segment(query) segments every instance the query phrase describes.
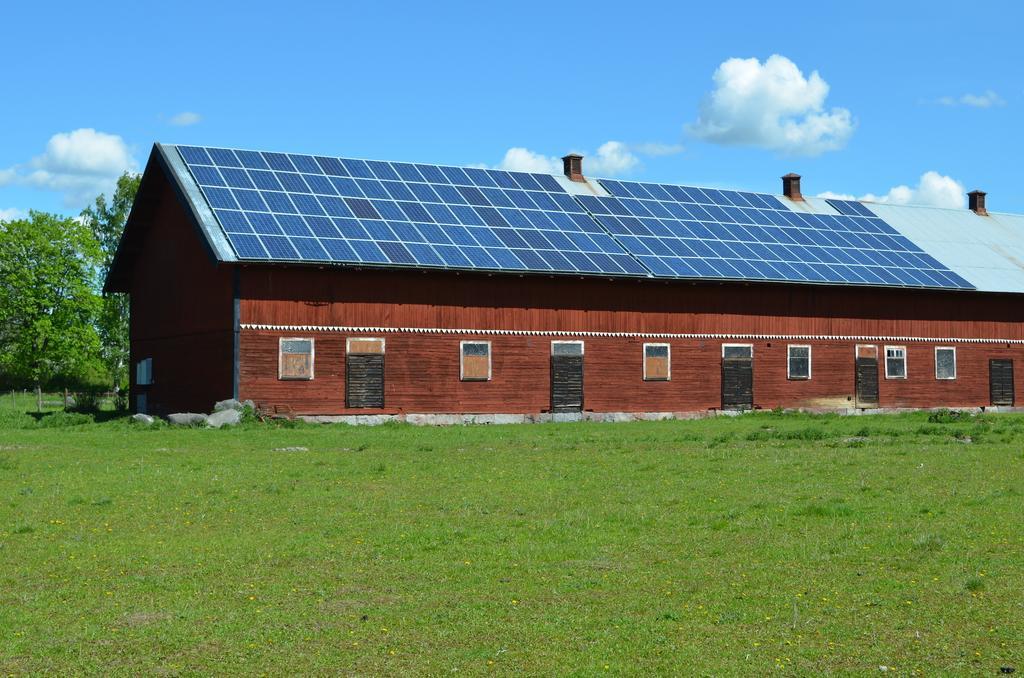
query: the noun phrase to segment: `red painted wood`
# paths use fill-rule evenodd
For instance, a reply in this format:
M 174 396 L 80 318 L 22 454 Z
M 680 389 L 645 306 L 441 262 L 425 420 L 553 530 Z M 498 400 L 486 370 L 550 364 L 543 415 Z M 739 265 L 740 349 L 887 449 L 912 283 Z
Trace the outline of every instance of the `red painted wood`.
M 537 413 L 549 410 L 550 340 L 569 337 L 486 336 L 492 343 L 492 380 L 488 382 L 459 381 L 459 342 L 473 335 L 388 334 L 385 364 L 385 410 L 346 410 L 344 400 L 344 360 L 346 336 L 363 336 L 329 332 L 309 332 L 304 335 L 316 338 L 316 379 L 307 383 L 276 380 L 276 350 L 279 331 L 244 331 L 241 338 L 242 395 L 269 409 L 283 405 L 296 413 L 317 414 L 400 412 Z M 721 407 L 721 340 L 664 340 L 671 345 L 672 381 L 644 381 L 642 377 L 642 338 L 585 338 L 585 409 L 599 412 L 698 411 Z M 812 346 L 812 380 L 787 380 L 787 342 L 774 340 L 749 342 L 754 344 L 754 402 L 756 407 L 853 408 L 854 382 L 854 341 L 799 341 Z M 948 382 L 934 379 L 934 343 L 907 343 L 908 379 L 890 380 L 880 376 L 880 407 L 988 406 L 988 358 L 1011 357 L 1024 368 L 1024 345 L 957 344 L 957 380 Z M 1024 369 L 1015 370 L 1019 383 Z
M 1024 307 L 1018 296 L 967 292 L 763 284 L 710 284 L 533 276 L 529 277 L 339 269 L 244 267 L 242 274 L 242 323 L 285 325 L 315 325 L 633 332 L 787 334 L 999 338 L 1024 339 Z
M 131 365 L 144 358 L 153 358 L 153 385 L 141 387 L 135 383 L 135 369 L 131 370 L 131 394 L 147 393 L 149 412 L 160 414 L 181 411 L 210 411 L 214 402 L 232 396 L 233 312 L 233 294 L 230 268 L 215 264 L 202 247 L 195 230 L 167 181 L 158 172 L 154 189 L 158 202 L 145 226 L 149 230 L 143 239 L 137 265 L 133 267 L 130 289 L 131 311 Z
M 242 322 L 248 324 L 562 331 L 944 337 L 1024 339 L 1024 306 L 1017 295 L 766 284 L 725 284 L 364 270 L 301 267 L 241 266 Z M 132 361 L 152 356 L 155 383 L 148 391 L 151 411 L 206 410 L 232 392 L 232 284 L 230 267 L 212 263 L 168 184 L 160 179 L 159 195 L 132 278 Z M 459 378 L 459 343 L 474 334 L 386 333 L 386 412 L 427 412 L 536 413 L 549 409 L 550 340 L 555 337 L 478 335 L 492 342 L 492 381 L 463 383 Z M 720 406 L 721 340 L 655 340 L 672 344 L 672 381 L 642 381 L 642 338 L 587 338 L 585 365 L 585 409 L 596 411 L 697 411 Z M 349 336 L 375 336 L 298 330 L 245 331 L 241 335 L 240 397 L 296 413 L 353 413 L 344 406 L 345 339 Z M 791 381 L 786 378 L 786 340 L 759 340 L 754 343 L 754 402 L 757 407 L 844 407 L 853 404 L 855 340 L 793 340 L 813 347 L 811 381 Z M 958 379 L 950 383 L 934 379 L 933 342 L 908 342 L 908 380 L 880 380 L 881 407 L 976 406 L 988 404 L 988 358 L 1011 357 L 1018 361 L 1015 378 L 1024 380 L 1024 347 L 989 344 L 958 344 Z M 307 382 L 278 380 L 278 339 L 284 335 L 316 338 L 315 379 Z

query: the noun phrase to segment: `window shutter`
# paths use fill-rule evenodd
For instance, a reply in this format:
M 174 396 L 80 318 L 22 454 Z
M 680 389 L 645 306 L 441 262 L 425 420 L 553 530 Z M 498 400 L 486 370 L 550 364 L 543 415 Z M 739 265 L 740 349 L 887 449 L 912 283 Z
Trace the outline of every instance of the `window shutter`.
M 311 380 L 313 376 L 313 339 L 281 339 L 280 344 L 279 369 L 279 378 L 285 380 Z
M 644 344 L 644 379 L 650 381 L 667 381 L 670 377 L 670 350 L 668 344 Z
M 486 381 L 490 379 L 491 369 L 490 342 L 461 342 L 461 380 L 466 381 Z
M 345 383 L 347 408 L 384 408 L 384 340 L 372 338 L 350 338 L 347 342 L 346 370 Z

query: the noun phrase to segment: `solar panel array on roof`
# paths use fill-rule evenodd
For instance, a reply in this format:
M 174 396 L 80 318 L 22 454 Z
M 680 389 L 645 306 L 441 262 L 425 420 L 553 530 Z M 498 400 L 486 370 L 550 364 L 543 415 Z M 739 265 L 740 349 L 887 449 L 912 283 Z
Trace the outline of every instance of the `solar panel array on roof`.
M 644 183 L 600 180 L 609 197 L 569 194 L 552 175 L 199 147 L 178 146 L 178 150 L 240 259 L 612 275 L 965 288 L 969 285 L 857 202 L 834 201 L 841 216 L 795 213 L 771 195 Z
M 835 199 L 827 199 L 826 202 L 843 215 L 852 216 L 878 217 L 861 203 L 856 201 Z
M 775 197 L 743 192 L 643 183 L 600 180 L 612 197 L 579 196 L 580 203 L 650 270 L 660 277 L 742 279 L 972 289 L 971 285 L 857 202 L 839 201 L 841 215 L 808 214 L 791 211 Z
M 550 175 L 309 156 L 180 146 L 180 151 L 241 259 L 287 260 L 429 267 L 623 275 L 646 275 L 646 270 L 616 242 Z

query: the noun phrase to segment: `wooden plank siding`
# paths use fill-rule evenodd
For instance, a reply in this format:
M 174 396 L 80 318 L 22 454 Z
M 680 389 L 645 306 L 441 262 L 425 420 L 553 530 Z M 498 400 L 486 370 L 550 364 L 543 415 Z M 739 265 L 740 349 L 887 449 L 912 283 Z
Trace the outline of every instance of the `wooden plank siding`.
M 542 331 L 568 333 L 556 336 L 461 332 L 450 333 L 387 332 L 384 408 L 370 410 L 345 408 L 345 339 L 380 336 L 374 332 L 304 331 L 317 340 L 316 377 L 312 382 L 284 382 L 277 379 L 277 338 L 303 335 L 303 330 L 242 330 L 240 397 L 301 413 L 537 413 L 551 410 L 550 342 L 555 339 L 585 340 L 584 410 L 599 411 L 697 411 L 721 407 L 721 344 L 727 340 L 573 336 L 571 332 L 809 335 L 818 338 L 793 340 L 742 339 L 754 345 L 753 398 L 755 407 L 854 407 L 855 344 L 877 344 L 880 357 L 886 345 L 906 345 L 908 380 L 884 379 L 884 360 L 879 360 L 879 407 L 980 406 L 989 405 L 989 358 L 1024 358 L 1024 345 L 1012 344 L 826 339 L 830 335 L 1024 339 L 1024 305 L 1010 295 L 911 290 L 809 286 L 667 283 L 647 281 L 498 276 L 467 274 L 245 266 L 242 270 L 242 325 Z M 492 380 L 461 381 L 459 368 L 460 340 L 492 341 Z M 643 342 L 671 344 L 671 381 L 643 381 Z M 787 379 L 787 343 L 812 345 L 812 380 Z M 957 380 L 934 379 L 934 346 L 957 345 Z
M 130 325 L 131 395 L 146 394 L 149 413 L 162 414 L 181 411 L 210 411 L 215 401 L 232 396 L 233 312 L 232 272 L 229 267 L 216 265 L 198 240 L 198 235 L 166 179 L 159 175 L 158 196 L 138 257 L 141 263 L 133 268 L 130 289 Z M 134 363 L 143 358 L 153 358 L 152 385 L 143 387 L 135 383 Z
M 836 287 L 818 285 L 722 284 L 553 277 L 383 271 L 248 266 L 243 268 L 241 323 L 257 324 L 628 332 L 790 334 L 829 336 L 896 336 L 1024 339 L 1024 307 L 1019 296 L 953 291 Z
M 359 411 L 345 408 L 345 338 L 360 335 L 337 332 L 306 332 L 318 340 L 314 381 L 281 381 L 276 378 L 277 331 L 246 330 L 241 338 L 241 395 L 265 407 L 285 406 L 301 414 L 450 413 L 537 413 L 550 411 L 550 340 L 573 337 L 395 333 L 388 335 L 385 362 L 385 408 Z M 671 345 L 671 381 L 643 380 L 643 338 L 587 337 L 584 364 L 584 410 L 600 412 L 699 411 L 721 407 L 721 340 L 664 340 Z M 798 341 L 812 346 L 812 379 L 788 380 L 786 341 L 753 341 L 753 399 L 755 407 L 845 408 L 854 406 L 855 341 Z M 989 358 L 1009 358 L 1024 366 L 1024 345 L 957 344 L 957 380 L 936 380 L 934 369 L 934 346 L 950 343 L 907 342 L 907 379 L 886 379 L 879 364 L 879 407 L 989 406 Z M 492 348 L 492 379 L 488 381 L 461 381 L 459 369 L 460 340 L 490 339 Z M 1017 392 L 1024 387 L 1019 368 L 1014 372 Z

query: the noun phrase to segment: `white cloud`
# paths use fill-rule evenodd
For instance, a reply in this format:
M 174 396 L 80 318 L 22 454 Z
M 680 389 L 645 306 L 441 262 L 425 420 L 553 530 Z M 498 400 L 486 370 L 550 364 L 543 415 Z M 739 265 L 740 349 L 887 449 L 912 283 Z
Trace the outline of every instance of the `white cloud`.
M 27 216 L 26 212 L 16 208 L 0 208 L 0 222 L 16 220 Z
M 858 200 L 858 198 L 851 194 L 837 193 L 830 191 L 825 191 L 818 194 L 816 197 L 824 199 L 849 200 L 852 201 Z
M 965 189 L 963 184 L 949 176 L 942 175 L 935 171 L 928 171 L 921 176 L 916 187 L 901 185 L 893 187 L 885 195 L 877 195 L 869 193 L 858 198 L 848 194 L 839 194 L 827 191 L 817 195 L 821 198 L 853 200 L 900 205 L 918 205 L 947 208 L 963 208 L 965 204 Z
M 1007 103 L 997 93 L 992 90 L 987 90 L 981 94 L 974 94 L 968 93 L 959 97 L 945 96 L 938 99 L 938 103 L 947 106 L 956 106 L 960 105 L 981 108 L 989 108 L 999 106 L 1003 106 Z
M 26 163 L 0 170 L 0 185 L 15 183 L 63 193 L 65 204 L 70 207 L 80 207 L 100 193 L 110 193 L 113 189 L 117 179 L 124 171 L 136 171 L 138 166 L 128 146 L 120 136 L 100 132 L 90 128 L 83 128 L 69 132 L 56 134 L 51 137 L 43 153 Z
M 825 109 L 824 105 L 830 87 L 815 70 L 807 78 L 792 61 L 782 55 L 772 55 L 763 64 L 756 58 L 745 59 L 733 58 L 722 63 L 713 74 L 715 88 L 702 102 L 697 121 L 688 126 L 689 132 L 702 139 L 718 144 L 751 146 L 800 155 L 815 155 L 843 147 L 853 132 L 856 124 L 849 110 L 842 108 Z
M 581 153 L 584 157 L 584 173 L 588 175 L 603 176 L 616 176 L 628 173 L 640 164 L 640 156 L 662 156 L 678 153 L 684 150 L 681 145 L 654 143 L 628 144 L 623 142 L 611 140 L 600 145 L 594 153 Z M 507 150 L 502 160 L 497 167 L 504 170 L 554 174 L 561 174 L 563 166 L 560 157 L 549 156 L 521 147 L 514 147 Z
M 585 159 L 584 171 L 595 175 L 616 176 L 627 173 L 639 164 L 639 159 L 626 144 L 616 141 L 608 141 L 598 147 L 596 153 Z
M 546 156 L 522 147 L 514 147 L 507 150 L 504 157 L 497 167 L 503 170 L 550 174 L 556 174 L 562 172 L 562 163 L 559 158 Z
M 201 122 L 202 118 L 200 114 L 188 111 L 179 113 L 170 118 L 170 124 L 177 126 L 187 126 L 194 125 Z

